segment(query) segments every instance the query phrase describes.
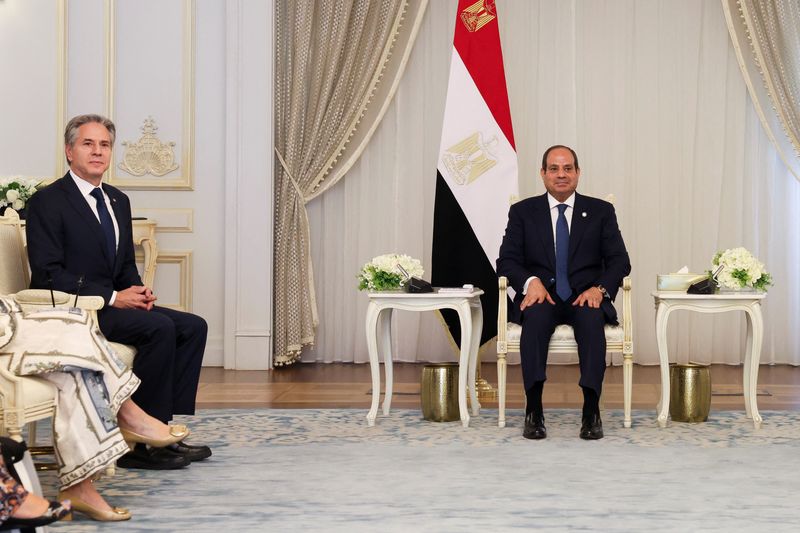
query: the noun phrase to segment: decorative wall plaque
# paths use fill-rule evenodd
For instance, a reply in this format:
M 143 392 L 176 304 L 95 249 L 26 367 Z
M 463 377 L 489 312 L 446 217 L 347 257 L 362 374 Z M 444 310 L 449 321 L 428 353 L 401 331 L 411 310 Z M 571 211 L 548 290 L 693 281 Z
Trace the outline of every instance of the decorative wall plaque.
M 121 146 L 125 147 L 122 163 L 118 165 L 120 169 L 135 176 L 140 176 L 148 174 L 161 177 L 175 170 L 180 166 L 175 161 L 175 156 L 174 152 L 175 142 L 163 142 L 156 137 L 157 127 L 153 118 L 148 116 L 141 129 L 143 134 L 137 142 L 124 141 Z

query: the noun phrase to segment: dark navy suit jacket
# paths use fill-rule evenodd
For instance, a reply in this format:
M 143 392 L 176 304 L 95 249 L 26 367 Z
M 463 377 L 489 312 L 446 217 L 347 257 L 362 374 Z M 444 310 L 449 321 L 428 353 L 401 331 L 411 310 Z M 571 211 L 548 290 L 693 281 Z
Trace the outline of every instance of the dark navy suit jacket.
M 622 280 L 631 270 L 630 260 L 621 235 L 613 206 L 608 202 L 576 193 L 570 228 L 568 263 L 568 274 L 571 287 L 576 295 L 593 286 L 602 285 L 608 292 L 610 300 L 604 298 L 602 307 L 608 323 L 617 323 L 617 314 L 612 304 Z M 529 277 L 535 276 L 540 279 L 551 295 L 555 296 L 555 252 L 552 219 L 546 194 L 519 201 L 510 208 L 509 219 L 497 262 L 497 273 L 507 277 L 516 294 L 511 318 L 519 322 L 519 305 L 523 297 L 522 292 L 524 284 Z
M 84 277 L 79 294 L 102 296 L 108 305 L 113 291 L 120 291 L 142 283 L 136 267 L 132 233 L 131 210 L 128 197 L 113 186 L 102 184 L 103 189 L 110 199 L 119 230 L 119 242 L 116 257 L 109 257 L 100 223 L 68 172 L 66 175 L 33 195 L 28 204 L 26 226 L 32 288 L 49 288 L 52 282 L 52 289 L 76 293 L 79 277 Z

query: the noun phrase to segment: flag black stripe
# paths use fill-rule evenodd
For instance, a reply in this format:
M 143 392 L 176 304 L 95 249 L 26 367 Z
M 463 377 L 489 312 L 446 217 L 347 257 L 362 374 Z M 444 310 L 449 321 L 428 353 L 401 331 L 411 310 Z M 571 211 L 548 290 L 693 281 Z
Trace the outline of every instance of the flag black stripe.
M 481 334 L 481 345 L 495 337 L 497 332 L 497 311 L 498 301 L 497 278 L 494 264 L 487 257 L 461 207 L 440 172 L 437 171 L 437 178 L 434 214 L 431 278 L 433 285 L 439 287 L 459 287 L 468 283 L 485 291 L 481 298 L 483 312 L 483 330 Z M 442 315 L 455 342 L 460 345 L 460 326 L 457 312 L 450 310 L 442 310 Z

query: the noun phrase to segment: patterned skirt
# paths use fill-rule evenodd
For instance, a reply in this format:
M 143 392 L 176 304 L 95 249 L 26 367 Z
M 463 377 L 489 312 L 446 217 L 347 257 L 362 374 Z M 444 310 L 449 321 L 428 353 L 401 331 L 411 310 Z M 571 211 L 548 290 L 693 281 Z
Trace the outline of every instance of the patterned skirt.
M 118 428 L 116 414 L 123 402 L 129 399 L 139 384 L 139 380 L 127 366 L 117 357 L 89 312 L 72 308 L 42 308 L 32 311 L 23 311 L 12 298 L 0 297 L 0 356 L 4 365 L 9 357 L 8 370 L 19 376 L 33 376 L 49 381 L 58 389 L 57 404 L 53 423 L 54 441 L 61 490 L 93 477 L 129 450 Z

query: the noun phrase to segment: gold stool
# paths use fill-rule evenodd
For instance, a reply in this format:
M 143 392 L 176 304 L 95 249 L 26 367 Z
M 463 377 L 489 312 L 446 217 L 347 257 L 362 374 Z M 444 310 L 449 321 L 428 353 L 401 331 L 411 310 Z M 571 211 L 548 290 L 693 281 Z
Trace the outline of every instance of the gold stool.
M 424 365 L 422 372 L 421 385 L 421 405 L 424 420 L 439 422 L 448 422 L 460 420 L 460 415 L 458 399 L 458 377 L 459 367 L 458 363 L 438 363 Z
M 687 422 L 694 423 L 706 421 L 710 412 L 711 396 L 710 368 L 706 366 L 690 363 L 688 364 L 670 364 L 670 400 L 669 411 L 672 420 L 678 422 Z

